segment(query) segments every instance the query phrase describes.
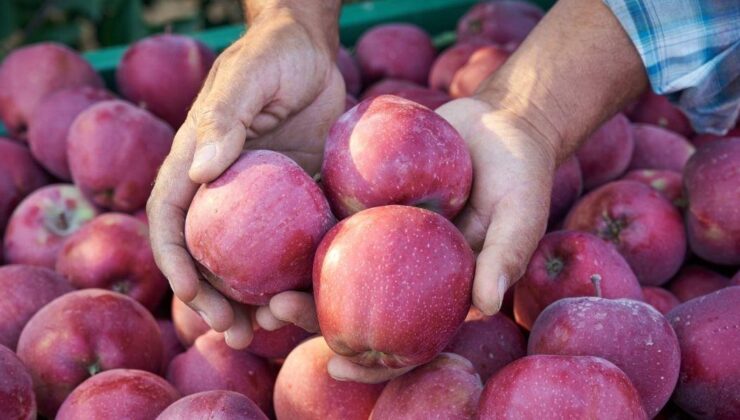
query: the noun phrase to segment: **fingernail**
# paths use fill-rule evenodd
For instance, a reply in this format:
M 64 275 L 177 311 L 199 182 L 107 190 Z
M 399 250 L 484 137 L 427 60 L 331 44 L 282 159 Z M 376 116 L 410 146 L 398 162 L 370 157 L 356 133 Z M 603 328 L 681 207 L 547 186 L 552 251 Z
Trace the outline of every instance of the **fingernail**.
M 216 145 L 212 144 L 206 144 L 198 148 L 197 147 L 193 160 L 192 167 L 198 167 L 208 163 L 210 161 L 216 156 L 217 149 Z
M 498 280 L 498 286 L 497 284 L 498 294 L 499 298 L 497 304 L 496 312 L 500 311 L 503 304 L 504 298 L 508 288 L 508 280 L 505 275 L 501 275 Z
M 212 328 L 212 325 L 210 320 L 204 311 L 200 310 L 195 311 L 199 314 L 199 315 L 208 325 L 208 326 Z

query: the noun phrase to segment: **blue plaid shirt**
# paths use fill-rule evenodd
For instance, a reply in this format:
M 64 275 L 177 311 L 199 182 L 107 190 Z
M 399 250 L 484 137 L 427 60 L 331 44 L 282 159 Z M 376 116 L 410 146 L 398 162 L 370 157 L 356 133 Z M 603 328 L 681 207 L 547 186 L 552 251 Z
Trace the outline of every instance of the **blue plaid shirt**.
M 685 112 L 696 131 L 723 134 L 735 125 L 740 107 L 740 0 L 604 0 L 620 22 L 638 51 L 645 66 L 652 88 L 656 93 L 664 95 Z

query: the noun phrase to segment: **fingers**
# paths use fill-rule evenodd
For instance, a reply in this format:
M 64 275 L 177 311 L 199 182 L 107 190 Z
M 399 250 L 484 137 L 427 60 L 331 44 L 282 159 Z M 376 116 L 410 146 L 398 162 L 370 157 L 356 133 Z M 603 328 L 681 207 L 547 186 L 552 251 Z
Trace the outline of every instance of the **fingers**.
M 276 317 L 272 312 L 268 306 L 261 306 L 256 310 L 255 319 L 258 325 L 262 328 L 268 331 L 273 331 L 278 329 L 290 323 L 281 320 Z
M 294 324 L 309 332 L 319 332 L 319 326 L 316 314 L 315 302 L 312 294 L 304 292 L 292 291 L 286 291 L 276 295 L 270 300 L 269 309 L 276 319 Z M 258 320 L 261 326 L 266 329 L 270 329 L 270 325 L 264 325 Z
M 232 327 L 235 323 L 236 315 L 230 303 L 224 296 L 205 281 L 200 281 L 198 291 L 195 297 L 191 300 L 185 303 L 198 313 L 211 328 L 219 332 L 223 332 Z
M 396 369 L 380 367 L 367 367 L 359 365 L 342 356 L 336 355 L 329 360 L 327 367 L 328 372 L 334 379 L 342 381 L 352 381 L 372 384 L 386 382 L 411 370 L 416 366 L 412 366 Z
M 236 349 L 243 349 L 249 346 L 253 338 L 253 331 L 250 319 L 250 314 L 251 308 L 245 306 L 232 301 L 231 305 L 234 316 L 232 325 L 224 333 L 225 341 L 229 347 Z

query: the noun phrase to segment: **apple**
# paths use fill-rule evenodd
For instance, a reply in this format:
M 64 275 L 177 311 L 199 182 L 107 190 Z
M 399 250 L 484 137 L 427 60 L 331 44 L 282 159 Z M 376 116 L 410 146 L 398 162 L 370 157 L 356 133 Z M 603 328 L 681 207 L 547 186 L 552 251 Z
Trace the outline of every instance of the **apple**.
M 163 344 L 163 350 L 162 367 L 161 372 L 166 374 L 167 369 L 172 359 L 185 351 L 178 338 L 172 321 L 167 319 L 157 319 L 157 324 L 159 328 Z
M 200 316 L 200 315 L 175 296 L 173 295 L 171 307 L 171 315 L 176 334 L 180 342 L 184 348 L 189 348 L 198 337 L 206 333 L 210 328 L 206 322 Z
M 45 97 L 58 90 L 82 86 L 103 87 L 103 82 L 90 65 L 78 53 L 59 43 L 43 42 L 15 49 L 7 55 L 0 66 L 0 119 L 13 138 L 26 139 L 29 120 L 36 108 Z
M 338 381 L 329 376 L 327 369 L 328 361 L 334 354 L 322 337 L 315 337 L 300 344 L 289 354 L 278 374 L 275 385 L 274 398 L 275 413 L 278 419 L 327 420 L 367 420 L 385 384 L 369 384 L 347 381 Z
M 98 214 L 96 207 L 85 198 L 78 188 L 72 185 L 64 184 L 57 184 L 44 187 L 35 191 L 24 199 L 15 209 L 9 220 L 4 238 L 4 253 L 5 261 L 9 263 L 35 265 L 54 268 L 56 260 L 66 238 L 73 234 Z
M 629 120 L 622 113 L 617 113 L 586 139 L 576 151 L 583 177 L 584 186 L 585 190 L 591 190 L 608 182 L 619 178 L 627 169 L 630 163 L 634 148 L 634 134 Z
M 475 39 L 481 39 L 501 45 L 505 45 L 512 42 L 520 44 L 544 15 L 543 10 L 537 5 L 524 1 L 503 0 L 486 2 L 474 6 L 458 21 L 457 36 L 459 43 Z
M 267 304 L 272 296 L 283 291 L 309 288 L 311 284 L 311 266 L 316 247 L 323 236 L 335 223 L 335 219 L 322 192 L 312 178 L 288 157 L 273 151 L 251 151 L 245 153 L 218 178 L 212 182 L 201 186 L 192 201 L 185 221 L 185 237 L 190 253 L 199 264 L 203 274 L 214 287 L 230 298 L 242 303 L 260 305 Z
M 697 419 L 740 419 L 740 359 L 736 354 L 740 346 L 740 304 L 740 287 L 728 287 L 715 292 L 693 299 L 681 304 L 666 315 L 677 335 L 681 350 L 681 369 L 677 386 L 672 400 L 680 407 Z
M 345 106 L 344 111 L 346 112 L 347 111 L 353 107 L 358 104 L 358 100 L 350 94 L 346 94 L 345 99 Z
M 633 170 L 624 175 L 622 179 L 637 181 L 649 186 L 660 193 L 661 195 L 676 206 L 682 208 L 686 206 L 685 199 L 683 195 L 683 178 L 681 173 L 669 170 L 640 169 Z
M 164 120 L 174 128 L 178 128 L 185 120 L 189 108 L 201 88 L 216 57 L 215 53 L 202 42 L 187 36 L 167 33 L 148 37 L 131 44 L 123 56 L 116 71 L 116 81 L 121 94 L 132 102 L 148 110 Z
M 0 137 L 0 236 L 5 231 L 5 227 L 12 212 L 22 199 L 35 190 L 48 183 L 48 177 L 33 159 L 28 149 L 22 145 L 4 137 Z
M 669 290 L 677 297 L 679 301 L 685 302 L 694 298 L 708 294 L 725 287 L 729 286 L 729 279 L 721 274 L 698 265 L 688 265 L 683 267 L 668 285 Z
M 425 84 L 431 67 L 435 59 L 436 51 L 429 35 L 422 29 L 416 25 L 405 23 L 389 23 L 374 26 L 365 32 L 357 42 L 355 52 L 364 83 L 370 83 L 385 77 L 399 78 L 420 84 Z
M 150 372 L 133 369 L 113 369 L 93 376 L 83 382 L 73 390 L 63 403 L 57 413 L 56 420 L 100 419 L 107 418 L 130 419 L 153 419 L 171 404 L 179 398 L 179 393 L 164 379 Z
M 692 136 L 693 130 L 686 116 L 680 109 L 675 106 L 664 96 L 656 94 L 648 89 L 630 111 L 629 116 L 632 121 L 640 123 L 646 123 L 656 125 L 667 129 L 686 137 Z
M 660 169 L 681 172 L 689 158 L 695 151 L 694 146 L 684 137 L 661 127 L 648 124 L 633 124 L 635 146 L 629 168 L 630 170 L 641 169 Z
M 83 110 L 100 101 L 113 99 L 113 95 L 106 90 L 89 86 L 82 86 L 57 91 L 40 102 L 31 116 L 28 133 L 28 141 L 31 152 L 36 160 L 55 176 L 61 180 L 70 181 L 71 177 L 67 157 L 67 137 L 70 127 L 74 120 Z
M 684 173 L 684 181 L 688 207 L 686 217 L 689 245 L 692 251 L 703 259 L 714 263 L 728 265 L 740 265 L 740 192 L 740 138 L 713 143 L 701 148 L 692 157 L 687 164 Z
M 453 353 L 441 353 L 434 360 L 390 381 L 384 388 L 373 409 L 370 420 L 415 419 L 444 418 L 449 419 L 472 419 L 476 415 L 479 398 L 483 387 L 481 380 L 471 362 L 463 357 Z
M 448 220 L 436 213 L 419 208 L 393 205 L 364 210 L 340 222 L 324 237 L 316 253 L 313 271 L 314 293 L 320 329 L 329 346 L 338 354 L 349 357 L 361 365 L 399 368 L 429 362 L 449 344 L 464 319 L 470 306 L 475 256 L 462 235 Z
M 170 364 L 167 373 L 167 378 L 183 396 L 205 391 L 214 390 L 229 390 L 241 393 L 253 400 L 266 414 L 272 411 L 272 394 L 275 381 L 275 374 L 272 368 L 265 359 L 254 355 L 248 351 L 231 349 L 225 342 L 223 334 L 213 331 L 209 331 L 196 339 L 193 345 L 183 353 L 175 357 Z
M 624 258 L 611 246 L 590 233 L 574 231 L 557 231 L 545 234 L 530 260 L 524 275 L 514 286 L 514 313 L 517 323 L 527 329 L 531 329 L 538 316 L 547 306 L 556 301 L 567 297 L 594 296 L 595 292 L 591 279 L 594 274 L 599 275 L 601 279 L 601 289 L 603 297 L 612 299 L 623 298 L 642 300 L 643 296 L 637 279 Z
M 647 419 L 638 393 L 625 373 L 609 361 L 598 357 L 583 356 L 533 355 L 519 359 L 503 368 L 486 383 L 480 399 L 478 418 L 482 420 L 507 418 L 516 419 L 576 419 L 580 418 L 607 419 Z
M 365 100 L 340 117 L 332 127 L 326 141 L 321 172 L 322 184 L 335 213 L 340 218 L 344 218 L 364 209 L 391 204 L 413 205 L 433 210 L 451 219 L 463 208 L 467 200 L 472 182 L 472 162 L 466 144 L 454 128 L 438 114 L 411 101 L 390 95 L 384 95 L 371 99 Z
M 735 127 L 729 130 L 726 134 L 722 136 L 713 134 L 706 133 L 694 136 L 691 140 L 696 149 L 712 143 L 716 141 L 727 140 L 734 138 L 740 138 L 740 125 L 736 125 Z
M 481 46 L 487 44 L 485 41 L 475 41 L 458 43 L 444 50 L 435 60 L 430 71 L 428 82 L 430 88 L 445 92 L 449 91 L 450 85 L 455 74 L 459 69 L 467 63 L 471 55 Z
M 22 331 L 18 344 L 17 354 L 29 369 L 32 376 L 40 413 L 48 417 L 53 417 L 59 407 L 72 390 L 86 379 L 102 371 L 120 368 L 139 369 L 157 373 L 161 368 L 163 347 L 161 336 L 155 320 L 145 308 L 134 300 L 124 295 L 100 289 L 86 289 L 65 294 L 45 306 L 33 316 Z
M 740 270 L 738 270 L 735 274 L 730 280 L 730 282 L 729 286 L 740 286 Z
M 362 86 L 361 76 L 359 66 L 355 60 L 346 48 L 340 46 L 337 52 L 337 66 L 344 79 L 346 90 L 347 93 L 355 96 L 360 93 Z
M 664 288 L 652 286 L 643 286 L 642 289 L 644 301 L 652 306 L 662 314 L 666 314 L 672 309 L 680 304 L 681 302 L 674 294 Z
M 82 111 L 73 122 L 69 130 L 67 154 L 70 171 L 75 184 L 97 205 L 117 211 L 132 212 L 142 208 L 146 203 L 159 167 L 168 153 L 172 144 L 174 133 L 166 123 L 145 110 L 122 100 L 108 100 L 99 102 Z
M 422 88 L 412 88 L 400 91 L 395 94 L 397 96 L 417 103 L 433 110 L 450 101 L 452 98 L 448 95 L 446 93 L 428 88 L 420 87 Z
M 492 45 L 486 45 L 480 47 L 470 56 L 468 60 L 454 75 L 450 85 L 450 95 L 455 98 L 467 97 L 473 95 L 481 84 L 485 80 L 499 68 L 502 66 L 511 54 L 511 52 L 503 47 Z
M 179 399 L 157 416 L 156 420 L 225 420 L 229 419 L 240 420 L 269 420 L 255 403 L 245 396 L 237 392 L 222 390 L 214 390 L 193 394 Z
M 34 395 L 32 379 L 26 368 L 21 361 L 12 350 L 0 344 L 0 407 L 2 407 L 2 417 L 7 419 L 28 420 L 35 420 L 37 416 L 36 400 Z
M 537 319 L 531 331 L 528 344 L 528 354 L 547 354 L 573 356 L 596 356 L 608 360 L 625 372 L 640 395 L 644 409 L 649 418 L 653 418 L 668 401 L 676 384 L 680 366 L 680 351 L 676 335 L 665 317 L 651 306 L 645 303 L 627 299 L 604 299 L 600 297 L 580 297 L 562 299 L 548 306 Z
M 146 224 L 133 216 L 120 213 L 105 213 L 95 218 L 69 237 L 65 242 L 57 258 L 56 271 L 65 276 L 76 288 L 94 288 L 109 289 L 129 296 L 140 302 L 151 311 L 155 310 L 169 287 L 167 280 L 156 265 L 149 241 L 149 230 Z
M 505 315 L 500 312 L 491 316 L 486 316 L 475 308 L 471 308 L 464 322 L 444 351 L 461 355 L 471 362 L 483 383 L 491 376 L 506 365 L 526 355 L 526 339 L 517 325 Z
M 573 155 L 559 165 L 554 175 L 549 214 L 548 225 L 552 226 L 558 222 L 565 216 L 572 205 L 581 194 L 583 189 L 583 180 L 578 159 Z
M 418 84 L 407 80 L 392 78 L 384 78 L 371 85 L 364 91 L 360 97 L 361 100 L 371 99 L 383 95 L 397 95 L 401 92 L 417 89 L 424 89 L 424 86 Z
M 593 233 L 618 250 L 629 264 L 642 285 L 656 286 L 665 283 L 679 270 L 686 254 L 686 235 L 681 215 L 677 209 L 656 191 L 637 181 L 621 180 L 609 183 L 585 195 L 571 210 L 567 216 L 564 225 L 565 229 L 585 231 Z
M 24 326 L 37 311 L 56 298 L 73 290 L 71 286 L 64 277 L 49 269 L 41 267 L 21 265 L 8 265 L 0 267 L 0 307 L 0 344 L 15 351 L 18 339 Z

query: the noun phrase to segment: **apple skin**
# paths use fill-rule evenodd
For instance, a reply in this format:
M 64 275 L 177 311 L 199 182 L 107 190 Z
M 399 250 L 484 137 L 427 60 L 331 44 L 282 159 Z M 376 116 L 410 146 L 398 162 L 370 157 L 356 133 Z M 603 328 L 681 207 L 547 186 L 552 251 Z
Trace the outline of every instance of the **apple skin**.
M 457 37 L 459 42 L 464 42 L 476 39 L 480 39 L 501 45 L 505 45 L 509 43 L 521 43 L 544 15 L 541 8 L 528 2 L 503 0 L 487 2 L 476 5 L 459 19 L 457 29 Z
M 448 92 L 454 76 L 457 71 L 467 63 L 471 55 L 480 47 L 488 43 L 474 40 L 470 42 L 458 43 L 444 50 L 436 59 L 433 64 L 429 75 L 428 84 L 430 88 L 446 92 Z
M 220 176 L 212 182 L 202 185 L 193 199 L 187 214 L 185 225 L 185 237 L 189 251 L 201 267 L 201 271 L 213 286 L 229 298 L 242 303 L 260 305 L 267 304 L 272 296 L 283 291 L 306 289 L 311 286 L 311 266 L 316 247 L 323 236 L 336 222 L 328 203 L 321 190 L 311 177 L 289 158 L 277 152 L 261 150 L 246 152 Z
M 384 78 L 371 85 L 365 90 L 360 97 L 361 101 L 374 98 L 383 95 L 397 95 L 401 92 L 408 90 L 419 89 L 424 89 L 424 86 L 418 84 L 407 80 L 392 78 Z
M 35 190 L 49 183 L 49 178 L 40 166 L 34 161 L 29 150 L 25 146 L 4 137 L 0 137 L 0 235 L 4 233 L 5 227 L 12 212 L 22 199 Z
M 171 306 L 171 315 L 176 334 L 182 346 L 186 349 L 193 345 L 196 339 L 210 330 L 209 326 L 200 316 L 196 311 L 192 309 L 174 295 Z
M 671 281 L 667 288 L 677 297 L 680 302 L 685 302 L 694 298 L 708 294 L 730 285 L 728 278 L 718 273 L 698 265 L 688 265 L 683 267 L 675 277 Z
M 740 164 L 740 138 L 716 142 L 699 149 L 687 163 L 684 173 L 684 182 L 688 206 L 686 217 L 689 245 L 692 251 L 704 260 L 723 265 L 740 265 Z
M 526 355 L 526 340 L 520 329 L 511 319 L 499 312 L 491 316 L 486 316 L 473 306 L 468 313 L 466 319 L 453 339 L 443 351 L 460 355 L 471 362 L 483 383 L 491 376 L 506 365 Z
M 146 224 L 133 216 L 120 213 L 106 213 L 97 217 L 82 227 L 66 240 L 57 258 L 56 271 L 64 276 L 77 288 L 95 288 L 108 289 L 130 296 L 152 311 L 156 309 L 169 287 L 167 280 L 156 265 L 149 241 L 149 230 Z
M 27 139 L 27 131 L 30 118 L 37 107 L 46 96 L 58 90 L 86 85 L 99 88 L 104 86 L 102 79 L 80 55 L 71 49 L 59 43 L 43 42 L 16 49 L 7 55 L 0 66 L 0 119 L 12 137 L 23 140 Z
M 473 95 L 484 80 L 485 80 L 506 62 L 511 52 L 503 47 L 492 45 L 486 45 L 480 47 L 470 56 L 468 60 L 454 75 L 450 85 L 450 95 L 454 98 L 468 97 Z
M 151 191 L 154 179 L 172 144 L 174 133 L 166 123 L 147 111 L 122 100 L 109 100 L 99 102 L 82 111 L 69 128 L 67 153 L 69 167 L 74 182 L 95 204 L 115 211 L 132 212 L 144 207 Z
M 447 346 L 464 320 L 470 306 L 475 256 L 460 232 L 446 219 L 436 213 L 419 208 L 393 205 L 367 209 L 344 220 L 327 233 L 317 250 L 313 271 L 314 293 L 319 324 L 327 343 L 336 353 L 349 357 L 361 365 L 399 368 L 429 362 Z
M 565 216 L 572 205 L 581 194 L 583 190 L 583 178 L 578 160 L 574 155 L 562 162 L 557 169 L 554 176 L 552 189 L 548 222 L 548 226 L 553 226 Z
M 681 302 L 674 294 L 664 288 L 652 286 L 643 286 L 642 290 L 645 302 L 652 306 L 662 314 L 666 314 L 675 307 L 679 305 Z
M 329 376 L 327 369 L 328 361 L 334 354 L 322 337 L 315 337 L 300 344 L 288 355 L 277 377 L 274 395 L 275 412 L 278 419 L 327 420 L 367 420 L 385 384 L 367 384 L 349 381 L 338 381 Z
M 647 185 L 657 191 L 665 198 L 677 207 L 682 208 L 686 206 L 686 202 L 683 192 L 683 178 L 681 173 L 669 170 L 640 169 L 636 170 L 632 170 L 625 174 L 621 179 L 637 181 Z
M 140 369 L 158 373 L 161 369 L 163 348 L 161 336 L 155 320 L 143 306 L 127 296 L 101 289 L 86 289 L 65 294 L 45 306 L 34 315 L 24 328 L 19 339 L 17 353 L 32 375 L 40 413 L 48 417 L 53 416 L 64 400 L 76 386 L 95 373 L 118 368 Z
M 629 120 L 621 113 L 617 113 L 586 139 L 576 151 L 582 173 L 585 191 L 591 190 L 620 177 L 627 169 L 631 160 L 635 145 L 634 134 Z
M 275 372 L 266 360 L 245 350 L 236 350 L 231 348 L 225 343 L 223 334 L 213 331 L 209 331 L 196 339 L 193 345 L 183 353 L 175 357 L 170 364 L 167 373 L 167 378 L 183 396 L 205 391 L 222 389 L 238 392 L 247 396 L 258 405 L 263 412 L 270 413 L 272 409 L 272 394 L 275 381 Z
M 411 101 L 390 95 L 384 95 L 362 102 L 341 116 L 331 129 L 326 142 L 321 173 L 322 184 L 335 213 L 341 219 L 367 208 L 391 204 L 414 205 L 436 211 L 451 220 L 462 209 L 467 200 L 472 183 L 472 161 L 465 142 L 451 125 L 435 112 Z
M 162 319 L 157 319 L 157 324 L 159 328 L 163 344 L 163 348 L 162 369 L 159 371 L 163 374 L 166 374 L 169 365 L 173 358 L 185 351 L 176 334 L 172 320 Z
M 648 124 L 633 124 L 635 145 L 631 161 L 628 170 L 643 169 L 660 169 L 681 172 L 689 158 L 695 151 L 695 147 L 684 137 L 661 127 Z
M 673 399 L 676 404 L 695 418 L 728 420 L 740 418 L 740 360 L 737 356 L 737 351 L 740 347 L 740 304 L 740 287 L 733 286 L 693 299 L 681 304 L 666 315 L 677 335 L 681 350 L 681 370 Z
M 571 210 L 565 219 L 564 228 L 590 232 L 616 248 L 624 257 L 642 285 L 655 286 L 663 284 L 676 274 L 683 262 L 686 254 L 686 233 L 680 212 L 675 207 L 656 191 L 637 181 L 621 180 L 609 183 L 585 195 Z
M 2 415 L 4 419 L 27 420 L 35 420 L 37 417 L 37 412 L 36 401 L 33 388 L 33 381 L 27 369 L 12 350 L 0 344 L 0 407 L 2 407 Z
M 148 110 L 164 120 L 173 128 L 178 128 L 185 120 L 188 111 L 196 96 L 200 90 L 216 57 L 215 53 L 203 43 L 190 37 L 176 34 L 158 34 L 135 42 L 128 48 L 123 56 L 116 72 L 117 85 L 122 95 L 132 102 Z
M 99 419 L 107 418 L 132 419 L 153 419 L 180 397 L 179 393 L 164 379 L 150 372 L 133 369 L 113 369 L 91 377 L 75 388 L 62 404 L 56 416 L 56 420 Z
M 647 419 L 638 393 L 625 373 L 610 362 L 599 357 L 581 356 L 533 355 L 519 359 L 503 368 L 486 383 L 480 400 L 478 418 L 482 420 L 493 419 L 553 419 L 557 418 L 568 419 L 590 418 L 609 419 Z
M 362 88 L 362 81 L 359 66 L 355 60 L 346 48 L 340 46 L 337 52 L 337 66 L 344 80 L 347 93 L 354 96 L 358 95 Z
M 255 403 L 245 396 L 237 392 L 222 390 L 212 390 L 198 393 L 183 397 L 172 404 L 159 415 L 155 420 L 180 420 L 184 419 L 193 420 L 269 420 Z
M 392 380 L 385 386 L 373 409 L 370 420 L 418 419 L 433 418 L 456 419 L 471 419 L 475 416 L 480 395 L 483 387 L 481 380 L 471 362 L 459 355 L 452 353 L 441 353 L 434 360 Z
M 672 104 L 665 96 L 655 94 L 649 88 L 627 114 L 631 121 L 638 123 L 646 123 L 662 127 L 685 137 L 691 137 L 693 130 L 687 118 L 682 111 Z
M 533 255 L 522 278 L 514 286 L 514 312 L 516 323 L 529 330 L 541 312 L 553 302 L 567 297 L 594 296 L 596 292 L 591 278 L 595 273 L 602 277 L 600 283 L 602 296 L 609 299 L 626 298 L 643 301 L 643 295 L 636 277 L 623 257 L 611 246 L 590 233 L 574 231 L 556 231 L 547 234 L 543 237 Z
M 740 270 L 738 270 L 735 274 L 730 280 L 730 286 L 740 286 Z
M 368 84 L 385 77 L 404 79 L 421 85 L 426 83 L 430 69 L 435 59 L 436 51 L 431 38 L 425 31 L 416 25 L 405 23 L 390 23 L 377 25 L 366 31 L 357 42 L 355 52 L 364 83 Z
M 691 140 L 695 147 L 699 148 L 712 143 L 716 141 L 720 141 L 727 140 L 734 138 L 740 138 L 740 125 L 736 125 L 735 127 L 731 129 L 723 136 L 711 134 L 707 133 L 694 136 Z
M 594 356 L 606 359 L 625 372 L 640 395 L 645 412 L 649 418 L 653 418 L 668 401 L 676 384 L 680 366 L 680 351 L 677 338 L 666 318 L 651 306 L 645 303 L 627 299 L 605 299 L 597 297 L 564 298 L 548 306 L 537 319 L 529 336 L 528 354 L 545 354 L 579 356 Z
M 22 329 L 34 314 L 51 301 L 64 294 L 74 290 L 66 279 L 52 270 L 41 267 L 21 265 L 8 265 L 0 267 L 0 308 L 0 344 L 15 351 Z
M 98 209 L 84 197 L 80 190 L 70 184 L 55 184 L 38 189 L 25 198 L 15 209 L 9 220 L 4 238 L 4 256 L 7 263 L 35 265 L 53 269 L 58 255 L 66 239 L 98 214 Z
M 67 158 L 67 137 L 70 127 L 74 120 L 83 110 L 100 101 L 114 99 L 114 96 L 106 90 L 87 86 L 59 90 L 45 98 L 36 108 L 30 119 L 28 135 L 28 142 L 34 158 L 47 170 L 56 177 L 65 181 L 72 180 Z

